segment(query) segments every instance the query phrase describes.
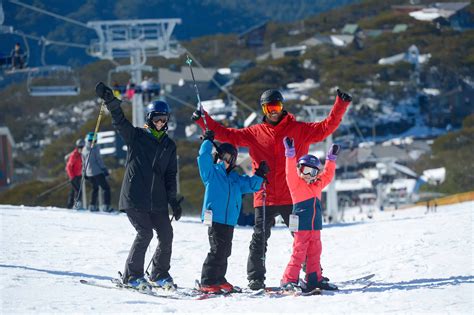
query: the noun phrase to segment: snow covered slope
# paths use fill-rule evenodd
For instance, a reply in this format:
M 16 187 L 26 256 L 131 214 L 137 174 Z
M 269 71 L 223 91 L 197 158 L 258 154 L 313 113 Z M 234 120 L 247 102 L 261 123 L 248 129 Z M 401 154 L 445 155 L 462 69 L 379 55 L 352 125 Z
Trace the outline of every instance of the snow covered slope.
M 372 221 L 325 226 L 323 232 L 323 264 L 325 275 L 335 282 L 375 272 L 375 284 L 364 292 L 308 297 L 272 299 L 266 298 L 225 297 L 200 301 L 180 301 L 150 297 L 131 292 L 90 287 L 79 283 L 80 279 L 104 280 L 116 276 L 116 271 L 122 269 L 135 233 L 125 215 L 100 214 L 53 208 L 37 208 L 0 205 L 0 314 L 25 313 L 185 313 L 287 313 L 296 314 L 310 312 L 339 314 L 344 313 L 471 313 L 474 308 L 473 223 L 474 202 L 438 207 L 437 213 L 424 214 L 426 208 L 420 207 L 392 212 L 376 212 Z M 195 219 L 186 217 L 173 224 L 175 234 L 171 273 L 179 285 L 190 287 L 200 276 L 201 267 L 208 250 L 207 229 Z M 267 285 L 277 285 L 290 256 L 292 239 L 287 229 L 277 225 L 272 231 L 267 258 Z M 238 227 L 234 234 L 233 252 L 229 264 L 227 280 L 236 285 L 246 286 L 246 262 L 252 229 Z M 146 257 L 148 262 L 153 252 L 150 248 Z M 155 239 L 150 247 L 155 248 Z

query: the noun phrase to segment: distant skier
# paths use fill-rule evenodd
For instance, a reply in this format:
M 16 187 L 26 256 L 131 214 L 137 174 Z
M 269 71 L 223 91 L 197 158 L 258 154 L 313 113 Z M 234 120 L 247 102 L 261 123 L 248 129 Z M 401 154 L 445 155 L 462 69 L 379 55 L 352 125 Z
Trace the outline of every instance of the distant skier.
M 281 285 L 284 290 L 294 291 L 298 289 L 299 274 L 303 263 L 306 262 L 306 272 L 307 292 L 317 288 L 328 290 L 338 290 L 337 286 L 328 282 L 323 278 L 320 263 L 322 248 L 320 234 L 322 227 L 322 214 L 321 203 L 322 191 L 332 180 L 335 174 L 336 162 L 339 146 L 333 144 L 327 155 L 324 169 L 321 173 L 322 166 L 318 158 L 312 155 L 304 155 L 297 160 L 294 139 L 286 137 L 283 141 L 285 146 L 286 166 L 286 178 L 293 202 L 293 214 L 290 220 L 290 226 L 294 225 L 298 230 L 294 232 L 293 251 L 281 281 Z M 292 219 L 297 221 L 293 224 Z
M 125 211 L 137 234 L 128 256 L 122 281 L 126 285 L 140 289 L 146 289 L 151 285 L 167 288 L 174 287 L 173 279 L 169 273 L 172 250 L 173 229 L 168 214 L 168 204 L 171 206 L 175 220 L 179 220 L 182 212 L 180 204 L 176 199 L 177 189 L 176 175 L 177 171 L 176 143 L 166 134 L 170 112 L 168 104 L 162 101 L 154 101 L 148 105 L 146 117 L 146 128 L 135 127 L 127 120 L 120 106 L 121 101 L 114 97 L 112 90 L 100 81 L 96 87 L 96 94 L 105 101 L 107 108 L 111 112 L 113 124 L 127 145 L 127 162 L 120 195 L 119 210 Z M 152 270 L 149 278 L 150 284 L 144 277 L 144 262 L 146 251 L 153 237 L 153 230 L 157 231 L 158 245 L 152 259 Z
M 217 149 L 217 156 L 213 158 L 212 153 L 214 132 L 210 130 L 205 133 L 204 140 L 200 148 L 198 159 L 199 172 L 205 187 L 205 193 L 202 211 L 202 219 L 205 223 L 210 224 L 208 231 L 210 250 L 202 267 L 201 282 L 201 290 L 208 293 L 231 292 L 234 288 L 225 278 L 228 262 L 228 258 L 231 254 L 233 232 L 241 210 L 242 200 L 242 194 L 251 193 L 258 191 L 268 171 L 268 167 L 263 160 L 255 172 L 255 176 L 249 177 L 245 175 L 240 175 L 233 170 L 236 165 L 238 150 L 229 143 L 222 143 Z
M 266 188 L 265 217 L 263 217 L 263 188 L 254 194 L 255 220 L 254 232 L 249 247 L 250 251 L 247 266 L 247 273 L 250 289 L 256 290 L 266 287 L 264 282 L 266 270 L 263 260 L 267 245 L 266 241 L 270 236 L 274 218 L 280 214 L 288 227 L 292 207 L 292 201 L 285 179 L 285 168 L 284 149 L 282 141 L 285 136 L 289 136 L 295 139 L 297 144 L 296 149 L 297 156 L 302 156 L 308 152 L 310 144 L 322 141 L 336 130 L 340 123 L 344 114 L 352 99 L 350 95 L 339 90 L 333 107 L 328 117 L 320 122 L 309 123 L 296 121 L 295 117 L 283 109 L 283 97 L 280 91 L 272 89 L 264 92 L 259 99 L 264 115 L 262 123 L 240 129 L 227 128 L 214 121 L 206 112 L 206 121 L 209 129 L 214 131 L 217 140 L 230 143 L 235 146 L 244 146 L 249 148 L 249 154 L 252 160 L 252 166 L 255 170 L 262 159 L 268 162 L 270 171 Z M 201 111 L 195 111 L 192 118 L 201 128 L 205 129 Z
M 94 137 L 96 136 L 94 132 L 89 132 L 87 136 L 87 144 L 82 153 L 86 169 L 85 172 L 86 176 L 93 186 L 91 196 L 89 207 L 89 211 L 97 211 L 101 210 L 105 212 L 110 212 L 114 210 L 111 207 L 111 197 L 110 186 L 106 178 L 110 174 L 104 163 L 101 155 L 99 146 L 96 145 L 92 146 L 92 143 L 98 141 Z M 98 202 L 99 185 L 103 193 L 103 201 L 104 203 L 99 209 Z
M 72 209 L 74 206 L 74 202 L 77 198 L 78 202 L 76 206 L 78 210 L 82 208 L 81 195 L 77 195 L 79 194 L 82 176 L 82 151 L 85 145 L 84 139 L 78 139 L 75 144 L 75 149 L 69 155 L 66 166 L 66 171 L 70 181 L 71 187 L 68 197 L 67 204 L 67 208 Z

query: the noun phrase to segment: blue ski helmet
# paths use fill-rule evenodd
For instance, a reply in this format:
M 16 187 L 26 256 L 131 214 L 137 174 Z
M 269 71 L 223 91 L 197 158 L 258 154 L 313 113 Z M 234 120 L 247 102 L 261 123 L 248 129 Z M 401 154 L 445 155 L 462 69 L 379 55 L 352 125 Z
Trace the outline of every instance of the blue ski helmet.
M 316 170 L 315 171 L 310 173 L 311 176 L 316 176 L 319 172 L 321 169 L 321 163 L 319 159 L 313 155 L 308 154 L 299 158 L 297 165 L 298 169 L 304 173 L 304 174 L 307 173 L 302 171 L 302 169 L 306 166 Z
M 97 137 L 94 132 L 89 132 L 87 135 L 87 141 L 90 142 L 94 140 L 95 142 L 97 139 Z
M 153 118 L 156 116 L 165 116 L 168 121 L 170 112 L 169 105 L 164 101 L 159 100 L 155 100 L 150 103 L 147 107 L 146 117 L 146 121 L 149 128 L 154 128 L 155 130 L 155 127 L 153 123 Z M 162 130 L 167 130 L 167 123 L 165 123 L 164 128 L 163 126 Z

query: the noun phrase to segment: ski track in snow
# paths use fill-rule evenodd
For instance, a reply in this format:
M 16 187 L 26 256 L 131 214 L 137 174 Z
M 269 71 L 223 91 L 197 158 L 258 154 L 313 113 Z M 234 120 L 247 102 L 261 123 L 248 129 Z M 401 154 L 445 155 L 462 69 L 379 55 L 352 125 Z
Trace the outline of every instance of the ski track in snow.
M 131 292 L 91 287 L 80 284 L 79 279 L 106 281 L 122 270 L 135 233 L 126 216 L 73 211 L 64 209 L 0 205 L 0 314 L 30 313 L 267 313 L 408 313 L 437 313 L 472 314 L 474 305 L 473 225 L 474 201 L 460 204 L 439 207 L 436 213 L 424 214 L 425 207 L 374 213 L 374 219 L 362 222 L 341 223 L 325 226 L 322 232 L 324 274 L 336 283 L 375 272 L 374 284 L 365 290 L 355 290 L 322 296 L 273 298 L 251 298 L 237 295 L 200 301 L 159 299 Z M 195 218 L 185 217 L 178 222 L 173 222 L 174 234 L 173 252 L 170 272 L 179 286 L 192 288 L 195 279 L 200 279 L 201 268 L 208 251 L 207 228 Z M 272 231 L 267 254 L 267 286 L 278 285 L 291 253 L 292 239 L 286 227 L 277 225 Z M 227 274 L 228 281 L 243 287 L 247 286 L 246 271 L 248 248 L 252 233 L 251 227 L 237 227 L 234 233 L 234 241 Z M 147 253 L 146 262 L 147 266 L 157 242 L 154 238 Z

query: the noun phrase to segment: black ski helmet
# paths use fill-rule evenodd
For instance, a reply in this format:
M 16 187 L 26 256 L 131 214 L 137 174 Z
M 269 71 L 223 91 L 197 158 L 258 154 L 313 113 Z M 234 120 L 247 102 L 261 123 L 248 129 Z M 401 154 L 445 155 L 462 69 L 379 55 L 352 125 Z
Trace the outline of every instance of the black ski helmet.
M 76 147 L 79 148 L 83 148 L 85 146 L 85 142 L 84 139 L 80 138 L 81 139 L 77 139 L 75 143 Z
M 147 107 L 146 120 L 146 122 L 149 128 L 154 128 L 155 130 L 155 126 L 153 123 L 153 117 L 159 115 L 163 116 L 167 116 L 167 119 L 169 119 L 170 112 L 169 105 L 164 101 L 159 100 L 155 100 L 150 103 Z M 162 130 L 167 130 L 167 123 L 165 123 L 164 128 L 163 126 Z
M 270 89 L 263 92 L 260 98 L 260 105 L 262 106 L 267 103 L 276 102 L 278 101 L 283 102 L 283 96 L 279 90 L 274 89 Z
M 227 161 L 229 164 L 229 170 L 235 167 L 236 164 L 238 151 L 237 150 L 232 144 L 228 143 L 222 143 L 219 147 L 218 153 L 218 157 L 219 159 Z

